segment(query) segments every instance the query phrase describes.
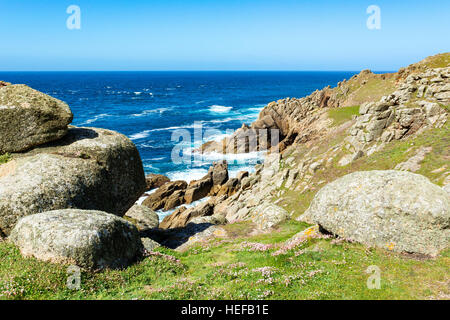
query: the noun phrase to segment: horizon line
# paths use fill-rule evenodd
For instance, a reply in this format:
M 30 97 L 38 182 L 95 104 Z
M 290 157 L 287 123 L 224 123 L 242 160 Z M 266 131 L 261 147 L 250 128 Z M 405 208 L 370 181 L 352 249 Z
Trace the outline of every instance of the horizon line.
M 356 70 L 0 70 L 0 73 L 27 72 L 89 72 L 360 72 L 364 70 L 369 70 L 374 73 L 381 72 L 397 72 L 397 70 L 373 70 L 366 68 Z

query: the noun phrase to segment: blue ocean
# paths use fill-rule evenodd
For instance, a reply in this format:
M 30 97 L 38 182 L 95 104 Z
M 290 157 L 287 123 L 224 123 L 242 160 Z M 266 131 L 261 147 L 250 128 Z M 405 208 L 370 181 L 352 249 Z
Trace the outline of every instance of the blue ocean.
M 264 106 L 272 101 L 288 97 L 302 97 L 328 85 L 335 86 L 338 82 L 351 77 L 357 72 L 0 72 L 0 80 L 24 84 L 62 100 L 68 103 L 74 114 L 73 125 L 105 128 L 117 131 L 129 137 L 139 149 L 146 173 L 162 173 L 173 179 L 193 180 L 204 176 L 211 163 L 220 155 L 211 155 L 199 161 L 178 163 L 172 162 L 172 152 L 181 142 L 172 136 L 175 131 L 189 132 L 192 136 L 192 142 L 183 141 L 186 150 L 197 147 L 208 140 L 220 140 L 227 132 L 241 127 L 243 123 L 251 124 L 257 117 L 259 112 Z M 250 170 L 262 157 L 257 154 L 235 156 L 228 159 L 231 176 L 241 170 Z M 210 131 L 214 129 L 214 134 L 194 140 L 194 130 Z

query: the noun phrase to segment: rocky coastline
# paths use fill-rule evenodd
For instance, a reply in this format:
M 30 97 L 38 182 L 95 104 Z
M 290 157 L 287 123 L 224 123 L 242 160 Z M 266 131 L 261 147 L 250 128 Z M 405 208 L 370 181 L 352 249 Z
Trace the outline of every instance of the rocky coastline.
M 291 219 L 305 221 L 327 234 L 392 251 L 437 256 L 450 243 L 450 166 L 440 164 L 432 168 L 434 182 L 422 175 L 421 164 L 431 150 L 425 146 L 403 151 L 415 153 L 408 159 L 388 170 L 375 166 L 358 169 L 378 153 L 411 137 L 419 137 L 430 130 L 447 130 L 450 99 L 450 53 L 428 58 L 392 74 L 375 74 L 366 70 L 333 88 L 327 87 L 303 98 L 288 98 L 267 104 L 254 123 L 242 127 L 222 141 L 206 143 L 197 151 L 205 153 L 230 151 L 234 153 L 268 151 L 264 163 L 256 166 L 253 173 L 242 171 L 234 178 L 229 178 L 227 161 L 214 162 L 205 177 L 195 181 L 172 181 L 161 175 L 145 175 L 138 149 L 127 137 L 110 130 L 70 126 L 73 116 L 67 104 L 23 85 L 0 82 L 0 155 L 8 153 L 8 161 L 0 166 L 0 236 L 14 243 L 25 256 L 55 263 L 74 264 L 87 269 L 124 268 L 159 246 L 184 251 L 194 244 L 228 237 L 224 225 L 247 221 L 252 223 L 252 234 L 268 233 L 281 222 Z M 159 222 L 156 210 L 175 210 Z M 275 132 L 279 133 L 276 140 L 269 134 L 260 140 L 258 132 Z M 140 205 L 135 203 L 143 194 L 152 191 Z M 186 206 L 203 199 L 201 203 L 192 207 Z M 443 158 L 448 159 L 448 145 Z M 306 204 L 305 210 L 297 208 Z

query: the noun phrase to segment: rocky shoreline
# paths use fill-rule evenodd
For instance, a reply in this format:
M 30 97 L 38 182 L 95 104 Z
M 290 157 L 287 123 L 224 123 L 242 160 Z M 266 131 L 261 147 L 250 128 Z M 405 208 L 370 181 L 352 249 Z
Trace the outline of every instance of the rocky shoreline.
M 319 225 L 321 230 L 340 237 L 399 252 L 409 252 L 434 256 L 447 247 L 450 240 L 450 172 L 447 166 L 436 169 L 444 189 L 413 172 L 418 171 L 426 153 L 398 166 L 397 171 L 352 173 L 325 185 L 334 168 L 345 168 L 363 158 L 370 157 L 391 144 L 447 124 L 450 100 L 450 65 L 435 67 L 431 64 L 438 59 L 448 61 L 450 53 L 429 58 L 393 74 L 378 75 L 366 70 L 333 88 L 327 87 L 301 99 L 289 98 L 270 103 L 261 112 L 256 122 L 244 125 L 231 136 L 218 143 L 211 142 L 202 146 L 198 152 L 221 152 L 230 150 L 234 153 L 268 151 L 264 163 L 256 166 L 254 173 L 240 172 L 236 178 L 229 178 L 227 161 L 214 162 L 205 177 L 195 181 L 172 181 L 161 175 L 145 175 L 137 147 L 127 137 L 110 130 L 69 126 L 73 116 L 67 104 L 23 85 L 0 82 L 0 154 L 10 153 L 9 161 L 0 165 L 0 236 L 6 237 L 20 248 L 23 255 L 51 262 L 75 264 L 88 269 L 122 268 L 141 258 L 143 253 L 161 245 L 182 251 L 195 243 L 228 236 L 222 225 L 249 220 L 254 226 L 254 232 L 269 232 L 274 226 L 288 219 L 298 219 Z M 313 190 L 315 195 L 308 210 L 298 218 L 281 203 L 292 192 L 300 197 Z M 356 104 L 357 112 L 338 125 L 330 116 L 331 110 L 351 110 Z M 175 210 L 160 223 L 155 210 Z M 263 140 L 251 133 L 266 132 L 279 132 L 277 139 L 267 133 Z M 154 189 L 140 205 L 135 204 L 142 194 Z M 193 207 L 185 207 L 201 199 L 207 200 Z M 323 181 L 312 181 L 323 175 Z

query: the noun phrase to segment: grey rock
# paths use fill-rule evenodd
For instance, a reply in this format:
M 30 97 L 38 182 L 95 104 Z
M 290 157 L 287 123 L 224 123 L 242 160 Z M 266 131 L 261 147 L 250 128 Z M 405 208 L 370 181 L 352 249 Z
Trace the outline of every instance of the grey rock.
M 423 176 L 407 172 L 390 170 L 388 171 L 376 171 L 356 172 L 345 176 L 327 185 L 318 192 L 306 213 L 299 219 L 312 223 L 318 223 L 326 230 L 342 237 L 354 240 L 370 246 L 375 246 L 399 252 L 407 252 L 431 255 L 436 255 L 450 244 L 450 198 L 446 192 Z
M 149 252 L 150 252 L 157 248 L 161 246 L 159 243 L 149 238 L 141 238 L 141 241 L 145 250 Z
M 444 186 L 443 188 L 450 196 L 450 184 L 448 184 Z
M 212 176 L 213 184 L 214 186 L 218 185 L 222 185 L 227 181 L 229 177 L 228 172 L 228 165 L 227 161 L 223 160 L 223 161 L 214 162 L 212 167 L 209 170 L 209 172 Z
M 422 161 L 425 159 L 426 155 L 432 151 L 432 147 L 421 147 L 416 153 L 415 155 L 406 161 L 398 164 L 397 166 L 396 164 L 395 170 L 407 171 L 414 172 L 420 170 Z
M 67 134 L 68 126 L 73 118 L 72 112 L 66 103 L 23 85 L 8 85 L 6 86 L 0 86 L 0 154 L 8 152 L 21 152 L 36 146 L 62 138 Z
M 17 224 L 10 235 L 9 240 L 19 247 L 22 254 L 27 257 L 31 256 L 41 260 L 65 264 L 74 264 L 87 269 L 121 268 L 127 266 L 139 258 L 143 248 L 137 229 L 125 220 L 110 214 L 99 211 L 87 211 L 71 209 L 46 212 L 22 218 Z
M 125 217 L 137 227 L 139 231 L 144 231 L 150 229 L 157 228 L 159 225 L 159 218 L 156 212 L 145 206 L 139 205 L 135 205 L 126 212 Z
M 7 163 L 0 166 L 0 232 L 8 235 L 19 218 L 29 215 L 52 210 L 72 208 L 103 211 L 121 216 L 133 205 L 145 189 L 145 177 L 139 153 L 134 144 L 126 137 L 118 133 L 103 129 L 81 128 L 71 128 L 66 136 L 59 141 L 34 149 L 26 154 L 17 154 Z
M 269 229 L 282 222 L 289 218 L 289 213 L 282 208 L 274 204 L 270 203 L 264 203 L 253 209 L 250 220 L 255 223 L 257 228 L 261 230 L 265 230 Z

